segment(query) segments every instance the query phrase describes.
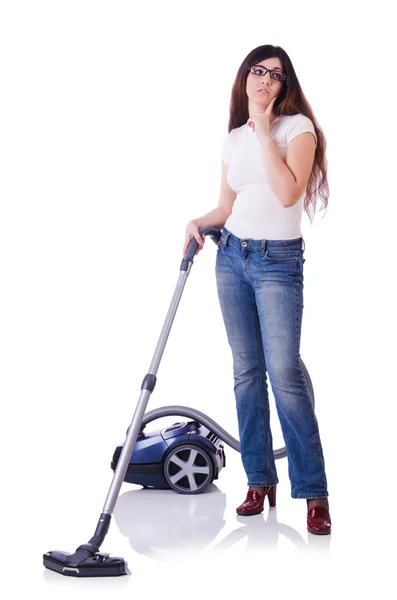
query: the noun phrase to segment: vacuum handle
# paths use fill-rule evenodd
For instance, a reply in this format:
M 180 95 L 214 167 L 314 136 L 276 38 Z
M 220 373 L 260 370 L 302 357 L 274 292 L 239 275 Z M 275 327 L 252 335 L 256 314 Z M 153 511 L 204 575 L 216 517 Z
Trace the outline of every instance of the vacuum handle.
M 206 226 L 199 229 L 199 234 L 211 237 L 211 238 L 217 246 L 221 237 L 221 230 L 215 227 L 211 226 Z M 193 236 L 189 244 L 186 254 L 184 258 L 191 262 L 192 262 L 198 247 L 198 242 Z

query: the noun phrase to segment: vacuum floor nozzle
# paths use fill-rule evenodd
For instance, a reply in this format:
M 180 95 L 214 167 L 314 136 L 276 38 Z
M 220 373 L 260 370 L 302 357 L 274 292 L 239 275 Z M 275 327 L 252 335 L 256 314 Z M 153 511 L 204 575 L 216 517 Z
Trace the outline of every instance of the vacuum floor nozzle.
M 74 554 L 70 554 L 60 551 L 54 551 L 48 552 L 43 555 L 43 563 L 46 568 L 66 576 L 79 577 L 95 577 L 118 576 L 129 574 L 127 567 L 127 563 L 122 557 L 113 557 L 106 553 L 102 552 L 98 548 L 91 544 L 85 544 L 78 547 Z

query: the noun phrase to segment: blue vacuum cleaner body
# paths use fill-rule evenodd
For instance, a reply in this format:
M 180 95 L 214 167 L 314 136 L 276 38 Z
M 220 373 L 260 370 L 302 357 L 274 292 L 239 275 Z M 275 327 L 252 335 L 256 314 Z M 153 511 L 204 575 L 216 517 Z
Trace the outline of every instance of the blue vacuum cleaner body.
M 170 488 L 179 493 L 200 493 L 218 477 L 221 469 L 226 465 L 223 441 L 214 432 L 196 420 L 185 422 L 179 422 L 155 431 L 145 432 L 142 428 L 139 433 L 123 481 L 133 484 L 162 489 Z M 124 445 L 118 445 L 114 453 L 110 468 L 115 469 Z

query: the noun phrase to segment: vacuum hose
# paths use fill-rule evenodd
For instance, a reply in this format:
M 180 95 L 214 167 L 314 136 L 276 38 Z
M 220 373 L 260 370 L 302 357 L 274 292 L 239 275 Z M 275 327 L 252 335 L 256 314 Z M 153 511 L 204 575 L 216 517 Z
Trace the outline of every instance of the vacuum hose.
M 193 408 L 179 405 L 170 405 L 151 410 L 144 415 L 142 422 L 141 432 L 147 424 L 157 419 L 168 416 L 182 416 L 196 420 L 214 433 L 228 445 L 239 453 L 240 451 L 240 442 L 236 439 L 209 416 Z M 314 406 L 314 392 L 310 376 L 302 360 L 300 361 L 303 368 L 308 386 Z M 285 447 L 274 450 L 274 455 L 275 459 L 280 459 L 286 457 L 287 453 Z

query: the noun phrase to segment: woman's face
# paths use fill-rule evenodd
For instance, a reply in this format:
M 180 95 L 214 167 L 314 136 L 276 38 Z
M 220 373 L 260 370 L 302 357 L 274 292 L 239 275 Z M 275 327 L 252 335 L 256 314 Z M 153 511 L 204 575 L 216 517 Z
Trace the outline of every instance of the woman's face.
M 246 92 L 250 101 L 255 104 L 260 105 L 265 109 L 274 97 L 278 95 L 281 91 L 283 86 L 283 82 L 277 80 L 277 73 L 282 73 L 284 72 L 282 64 L 279 58 L 273 57 L 261 61 L 252 66 L 259 67 L 258 69 L 254 69 L 254 73 L 249 72 L 246 84 Z M 271 77 L 270 72 L 260 68 L 261 66 L 267 69 L 273 70 L 273 77 Z

